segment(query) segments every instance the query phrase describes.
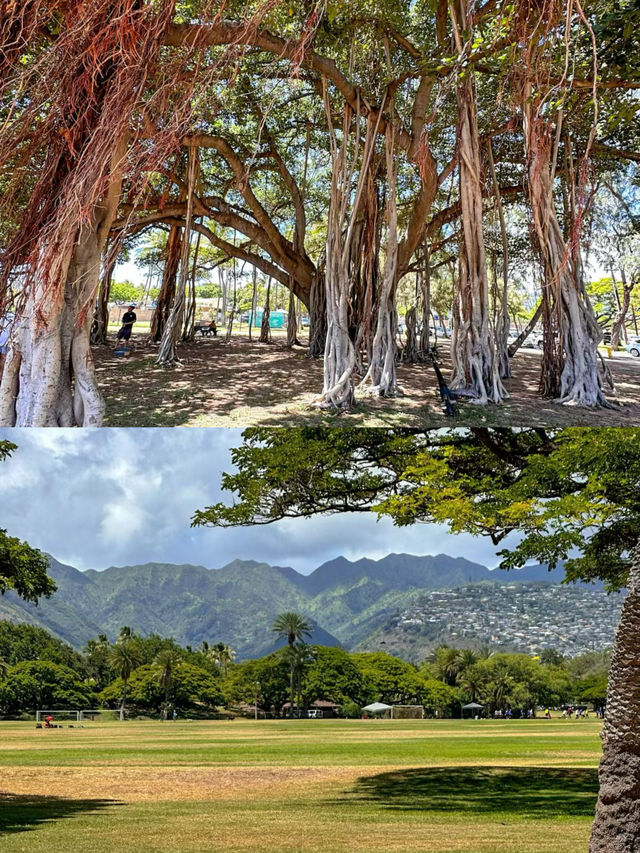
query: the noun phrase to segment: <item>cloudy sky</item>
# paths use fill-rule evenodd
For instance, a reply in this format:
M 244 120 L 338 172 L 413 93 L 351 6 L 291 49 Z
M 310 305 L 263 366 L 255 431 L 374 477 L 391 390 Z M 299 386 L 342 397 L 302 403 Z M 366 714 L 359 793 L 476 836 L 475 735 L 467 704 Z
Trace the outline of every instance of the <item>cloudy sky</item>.
M 240 431 L 215 429 L 117 429 L 91 430 L 0 430 L 0 439 L 9 439 L 19 446 L 12 458 L 0 464 L 0 527 L 80 569 L 159 562 L 197 564 L 217 569 L 235 558 L 259 560 L 310 572 L 323 562 L 341 554 L 351 559 L 379 558 L 393 552 L 463 556 L 493 567 L 498 561 L 488 540 L 450 534 L 434 524 L 397 529 L 387 520 L 377 521 L 373 515 L 363 514 L 285 520 L 274 525 L 235 529 L 190 528 L 190 518 L 194 511 L 220 499 L 231 500 L 220 491 L 220 474 L 231 467 L 229 449 L 241 441 Z

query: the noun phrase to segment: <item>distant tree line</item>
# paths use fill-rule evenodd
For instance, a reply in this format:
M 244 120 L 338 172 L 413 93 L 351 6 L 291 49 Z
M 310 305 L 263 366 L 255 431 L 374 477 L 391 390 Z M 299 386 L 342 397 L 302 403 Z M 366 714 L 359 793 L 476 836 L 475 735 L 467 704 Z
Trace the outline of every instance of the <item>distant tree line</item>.
M 462 705 L 472 700 L 484 705 L 487 713 L 511 708 L 515 711 L 567 703 L 588 703 L 598 707 L 604 703 L 609 663 L 608 652 L 592 652 L 568 659 L 552 649 L 535 658 L 525 654 L 492 654 L 488 651 L 440 647 L 419 667 L 382 651 L 350 653 L 340 648 L 306 644 L 299 639 L 262 658 L 235 662 L 233 652 L 224 642 L 213 645 L 204 642 L 197 650 L 156 634 L 143 637 L 124 627 L 114 643 L 103 634 L 89 641 L 80 653 L 42 628 L 0 621 L 0 714 L 14 718 L 39 709 L 124 709 L 128 716 L 170 717 L 173 713 L 194 718 L 245 712 L 257 701 L 259 713 L 280 716 L 302 712 L 319 699 L 338 704 L 340 716 L 359 717 L 363 706 L 376 700 L 390 704 L 422 704 L 428 716 L 459 717 Z

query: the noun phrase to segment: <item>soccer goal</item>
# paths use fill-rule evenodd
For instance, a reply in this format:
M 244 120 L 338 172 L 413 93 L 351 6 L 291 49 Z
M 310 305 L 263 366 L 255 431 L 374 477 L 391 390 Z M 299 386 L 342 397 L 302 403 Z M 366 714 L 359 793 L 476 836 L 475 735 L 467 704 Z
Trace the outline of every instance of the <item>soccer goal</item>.
M 53 710 L 36 710 L 35 714 L 36 722 L 45 722 L 49 716 L 53 723 L 81 723 L 97 721 L 104 722 L 104 721 L 123 720 L 125 716 L 121 710 L 96 709 L 83 710 L 73 709 L 55 709 Z
M 424 705 L 393 705 L 390 714 L 391 719 L 424 719 Z

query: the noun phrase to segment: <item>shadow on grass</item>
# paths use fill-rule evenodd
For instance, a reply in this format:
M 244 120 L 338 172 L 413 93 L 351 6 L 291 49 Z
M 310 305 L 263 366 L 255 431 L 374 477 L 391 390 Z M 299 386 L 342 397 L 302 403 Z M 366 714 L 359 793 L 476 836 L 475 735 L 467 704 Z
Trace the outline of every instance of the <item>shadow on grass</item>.
M 73 817 L 81 813 L 89 814 L 98 812 L 110 806 L 121 805 L 117 801 L 102 799 L 70 799 L 51 796 L 20 795 L 16 794 L 0 792 L 0 835 L 29 831 L 45 823 Z
M 460 767 L 456 768 L 423 768 L 389 772 L 359 779 L 352 793 L 358 795 L 358 802 L 379 805 L 389 809 L 485 814 L 496 813 L 517 815 L 523 818 L 543 818 L 593 816 L 598 788 L 597 769 L 528 767 Z

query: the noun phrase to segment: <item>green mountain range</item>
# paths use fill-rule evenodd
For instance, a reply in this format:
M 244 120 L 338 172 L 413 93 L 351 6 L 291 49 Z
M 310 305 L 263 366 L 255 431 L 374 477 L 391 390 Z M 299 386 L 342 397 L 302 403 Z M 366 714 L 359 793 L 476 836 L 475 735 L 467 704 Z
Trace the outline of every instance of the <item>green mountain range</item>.
M 0 619 L 39 625 L 77 648 L 101 632 L 113 639 L 124 624 L 143 634 L 154 632 L 197 647 L 204 639 L 211 643 L 223 641 L 235 648 L 239 659 L 267 654 L 277 646 L 269 630 L 276 614 L 290 609 L 304 614 L 313 623 L 313 643 L 351 648 L 363 643 L 393 615 L 414 603 L 426 590 L 453 588 L 483 581 L 561 581 L 562 570 L 547 571 L 544 566 L 532 566 L 507 573 L 491 571 L 483 565 L 447 555 L 419 556 L 392 553 L 380 560 L 363 559 L 353 562 L 341 556 L 323 564 L 306 576 L 292 569 L 253 561 L 235 560 L 219 569 L 208 569 L 202 566 L 155 563 L 81 571 L 50 558 L 50 572 L 59 587 L 56 593 L 36 606 L 22 601 L 10 592 L 0 598 Z

